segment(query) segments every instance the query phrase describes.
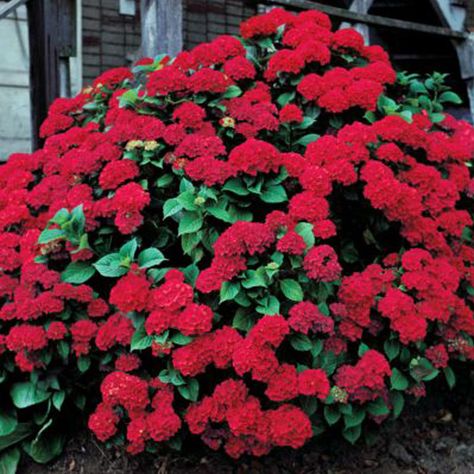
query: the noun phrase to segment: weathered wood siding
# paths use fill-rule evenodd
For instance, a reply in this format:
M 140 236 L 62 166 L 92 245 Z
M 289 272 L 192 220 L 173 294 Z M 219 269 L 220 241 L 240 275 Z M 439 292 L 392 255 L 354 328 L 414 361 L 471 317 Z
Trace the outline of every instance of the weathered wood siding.
M 1 112 L 0 127 L 0 161 L 5 160 L 12 152 L 30 152 L 31 144 L 29 73 L 28 38 L 25 7 L 20 7 L 15 14 L 11 14 L 0 21 L 0 40 L 5 47 L 0 48 L 0 108 Z M 6 2 L 0 1 L 0 7 Z
M 186 49 L 190 49 L 200 43 L 212 40 L 215 37 L 222 34 L 237 34 L 239 30 L 239 26 L 240 22 L 256 14 L 258 2 L 254 1 L 236 0 L 185 0 L 184 5 L 184 41 Z
M 89 83 L 102 72 L 110 68 L 122 66 L 129 64 L 135 60 L 140 46 L 140 22 L 139 15 L 132 16 L 119 14 L 119 0 L 82 0 L 83 10 L 83 76 L 85 84 Z

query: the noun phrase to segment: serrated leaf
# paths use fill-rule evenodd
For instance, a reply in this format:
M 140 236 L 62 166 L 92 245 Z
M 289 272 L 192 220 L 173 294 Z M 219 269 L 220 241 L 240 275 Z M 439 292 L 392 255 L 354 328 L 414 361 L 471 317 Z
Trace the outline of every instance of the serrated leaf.
M 234 85 L 230 85 L 222 96 L 222 98 L 227 99 L 238 97 L 242 94 L 242 90 L 238 86 Z
M 192 401 L 194 402 L 198 400 L 199 394 L 199 382 L 195 379 L 190 379 L 187 383 L 186 385 L 182 385 L 178 386 L 178 392 L 187 400 Z
M 280 283 L 280 287 L 283 293 L 286 297 L 292 301 L 298 302 L 302 301 L 304 296 L 302 288 L 300 284 L 296 280 L 290 279 L 283 279 Z
M 329 425 L 331 426 L 337 423 L 341 417 L 341 413 L 337 405 L 326 405 L 324 408 L 324 417 Z
M 160 265 L 162 262 L 168 260 L 164 256 L 162 252 L 155 248 L 149 248 L 144 250 L 139 254 L 138 259 L 138 264 L 140 268 L 149 268 Z
M 451 91 L 446 91 L 441 94 L 438 99 L 441 102 L 446 102 L 455 104 L 459 105 L 462 104 L 462 100 L 459 95 Z
M 304 222 L 300 222 L 295 228 L 295 231 L 302 237 L 306 244 L 307 248 L 310 248 L 314 246 L 315 242 L 315 238 L 313 232 L 313 225 L 309 223 Z
M 60 411 L 65 399 L 66 394 L 64 390 L 61 390 L 53 393 L 52 400 L 53 406 L 59 411 Z
M 132 261 L 134 260 L 136 251 L 137 251 L 138 247 L 138 243 L 136 239 L 131 239 L 130 241 L 121 246 L 120 250 L 119 251 L 119 255 L 123 258 L 127 258 L 127 257 Z
M 48 392 L 37 387 L 34 383 L 30 382 L 21 382 L 13 384 L 13 385 L 10 391 L 10 395 L 15 406 L 16 407 L 21 409 L 36 405 L 45 401 L 50 398 L 51 394 Z
M 182 235 L 187 234 L 194 233 L 200 230 L 202 226 L 203 222 L 202 218 L 198 213 L 194 212 L 185 212 L 179 222 L 178 235 Z
M 403 391 L 407 389 L 409 385 L 408 379 L 401 373 L 399 369 L 393 367 L 392 372 L 391 379 L 391 383 L 392 389 L 400 391 Z
M 445 367 L 443 370 L 445 377 L 447 383 L 451 390 L 454 387 L 456 383 L 456 377 L 454 371 L 449 367 Z
M 390 341 L 386 341 L 384 344 L 384 351 L 390 361 L 391 361 L 397 357 L 400 351 L 400 345 L 398 341 L 394 340 Z
M 239 178 L 235 178 L 235 179 L 228 180 L 224 185 L 222 189 L 225 191 L 228 191 L 241 196 L 246 196 L 250 193 L 248 189 L 244 186 L 242 182 Z
M 61 280 L 68 283 L 75 284 L 80 284 L 84 283 L 90 279 L 94 274 L 96 270 L 90 263 L 78 261 L 79 262 L 71 262 L 65 269 L 61 274 Z
M 152 346 L 154 340 L 153 336 L 147 334 L 145 329 L 142 324 L 135 332 L 132 337 L 130 345 L 130 350 L 133 351 L 139 350 L 143 350 L 147 349 Z
M 177 213 L 183 209 L 182 205 L 179 202 L 176 198 L 174 198 L 166 201 L 163 206 L 163 218 L 165 219 Z
M 226 301 L 232 300 L 236 297 L 240 290 L 240 284 L 235 282 L 223 282 L 223 283 L 220 290 L 220 303 L 222 303 Z
M 0 412 L 0 437 L 9 435 L 14 432 L 18 424 L 16 414 L 14 410 L 8 410 L 4 410 Z
M 296 95 L 294 91 L 290 91 L 292 92 L 286 92 L 279 95 L 277 99 L 277 103 L 282 107 L 283 107 L 293 100 L 295 96 Z
M 61 229 L 47 229 L 42 232 L 41 233 L 38 239 L 38 243 L 41 244 L 46 244 L 59 239 L 64 239 L 66 236 L 65 232 Z
M 404 397 L 401 392 L 391 392 L 391 398 L 393 413 L 393 417 L 396 418 L 400 415 L 404 407 L 405 402 Z
M 288 198 L 285 188 L 281 185 L 276 185 L 269 187 L 260 194 L 260 199 L 267 203 L 278 203 L 287 202 Z
M 358 410 L 353 410 L 353 412 L 349 415 L 344 415 L 344 423 L 346 428 L 351 428 L 359 426 L 363 421 L 365 418 L 366 414 L 364 410 L 362 409 L 356 409 Z
M 356 441 L 360 438 L 362 430 L 361 429 L 361 425 L 360 425 L 353 427 L 344 429 L 342 433 L 345 439 L 351 443 L 351 444 L 355 444 Z
M 385 402 L 382 398 L 378 398 L 378 399 L 372 402 L 371 402 L 367 405 L 367 409 L 370 414 L 374 416 L 382 416 L 386 415 L 390 413 L 390 411 Z
M 296 141 L 296 144 L 299 145 L 306 147 L 309 144 L 319 139 L 320 135 L 316 134 L 309 134 L 305 135 Z
M 303 334 L 293 334 L 289 339 L 291 345 L 295 350 L 303 352 L 309 351 L 312 349 L 313 345 L 312 341 L 309 338 L 309 337 Z
M 21 455 L 20 449 L 14 447 L 0 453 L 0 474 L 16 474 Z
M 95 263 L 93 265 L 100 275 L 107 277 L 120 277 L 128 272 L 128 268 L 121 265 L 122 259 L 119 253 L 113 253 L 104 256 Z

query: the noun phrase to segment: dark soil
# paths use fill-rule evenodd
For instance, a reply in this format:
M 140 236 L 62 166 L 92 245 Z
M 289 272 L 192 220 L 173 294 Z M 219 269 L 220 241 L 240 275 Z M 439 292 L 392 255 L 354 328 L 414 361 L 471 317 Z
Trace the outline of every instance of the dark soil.
M 205 451 L 197 444 L 194 453 L 186 455 L 170 452 L 154 456 L 146 455 L 131 457 L 120 451 L 108 450 L 85 431 L 69 442 L 62 457 L 48 466 L 40 466 L 27 461 L 20 467 L 19 474 L 185 474 L 225 474 L 229 473 L 312 474 L 322 473 L 333 474 L 396 474 L 400 473 L 425 474 L 474 474 L 474 390 L 472 384 L 463 384 L 464 388 L 448 393 L 440 392 L 406 409 L 399 420 L 381 428 L 378 440 L 369 448 L 362 443 L 352 446 L 337 437 L 316 440 L 300 451 L 278 450 L 266 457 L 257 460 L 245 459 L 234 461 L 221 454 Z

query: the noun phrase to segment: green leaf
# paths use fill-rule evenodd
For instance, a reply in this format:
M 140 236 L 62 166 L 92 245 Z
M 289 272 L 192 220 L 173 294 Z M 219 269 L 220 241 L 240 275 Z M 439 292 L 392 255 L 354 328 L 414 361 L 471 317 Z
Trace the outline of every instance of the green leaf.
M 237 86 L 236 85 L 232 85 L 228 87 L 226 91 L 222 96 L 222 98 L 227 99 L 238 97 L 242 94 L 242 90 Z
M 138 243 L 136 239 L 133 239 L 121 246 L 121 247 L 119 251 L 119 255 L 123 258 L 127 258 L 131 261 L 133 261 L 138 247 Z
M 302 301 L 304 296 L 303 291 L 300 284 L 296 280 L 290 279 L 285 279 L 280 282 L 280 287 L 283 293 L 286 297 L 292 301 L 298 302 Z
M 393 417 L 396 418 L 400 415 L 404 407 L 405 402 L 404 400 L 404 396 L 399 392 L 391 392 L 391 398 L 393 413 Z
M 99 273 L 101 275 L 107 277 L 120 277 L 128 272 L 128 268 L 121 265 L 122 258 L 119 253 L 113 253 L 104 256 L 100 259 L 93 265 Z
M 239 178 L 235 178 L 230 180 L 226 182 L 222 189 L 225 191 L 229 191 L 235 194 L 242 196 L 246 196 L 250 193 L 248 189 L 244 186 L 242 182 Z
M 358 252 L 356 248 L 355 247 L 354 243 L 349 243 L 344 246 L 341 251 L 341 256 L 342 260 L 348 263 L 354 263 L 360 260 L 360 257 Z
M 87 371 L 90 367 L 91 363 L 90 357 L 84 356 L 80 356 L 77 361 L 78 368 L 81 373 L 83 373 Z
M 265 274 L 262 271 L 250 270 L 246 272 L 246 279 L 242 281 L 242 286 L 247 289 L 258 287 L 267 287 L 267 282 L 265 278 Z
M 139 350 L 143 350 L 147 349 L 152 346 L 153 341 L 153 337 L 147 334 L 144 326 L 142 324 L 135 332 L 132 337 L 130 347 L 132 351 Z
M 42 232 L 41 233 L 38 239 L 38 243 L 41 244 L 46 244 L 59 239 L 64 239 L 66 236 L 65 232 L 61 229 L 47 229 Z
M 0 474 L 16 474 L 21 455 L 20 449 L 15 447 L 8 450 L 0 454 Z
M 313 232 L 313 225 L 309 223 L 304 222 L 300 222 L 295 228 L 295 231 L 302 237 L 306 244 L 307 248 L 310 248 L 314 246 L 315 242 L 315 238 Z
M 199 269 L 196 264 L 191 264 L 186 267 L 181 269 L 181 270 L 185 276 L 185 280 L 193 286 L 194 286 L 197 278 L 199 274 Z
M 217 206 L 211 206 L 206 208 L 206 211 L 214 217 L 225 222 L 230 223 L 234 223 L 235 219 L 231 216 L 227 210 L 221 207 L 216 205 Z
M 80 284 L 84 283 L 92 277 L 96 271 L 94 267 L 90 264 L 86 262 L 76 261 L 78 262 L 71 262 L 65 269 L 61 274 L 61 280 L 68 283 L 76 284 Z
M 459 105 L 462 104 L 462 100 L 459 95 L 451 91 L 447 91 L 445 92 L 444 92 L 440 95 L 438 100 L 441 102 L 447 102 Z
M 341 417 L 341 413 L 339 410 L 338 406 L 334 405 L 326 405 L 324 408 L 324 417 L 329 425 L 331 426 L 337 423 Z
M 144 250 L 139 254 L 138 259 L 138 264 L 140 268 L 148 268 L 160 265 L 163 261 L 168 260 L 164 256 L 162 252 L 155 248 L 149 248 Z
M 276 185 L 268 187 L 265 191 L 263 191 L 260 195 L 261 200 L 267 203 L 276 203 L 287 202 L 288 198 L 285 188 L 281 185 Z
M 320 356 L 321 362 L 321 368 L 326 372 L 328 376 L 333 374 L 337 366 L 337 356 L 331 351 L 324 353 Z
M 344 415 L 344 423 L 346 428 L 351 428 L 359 426 L 363 421 L 365 418 L 366 414 L 364 410 L 362 409 L 354 409 L 351 414 L 347 415 Z
M 415 380 L 420 381 L 428 381 L 432 380 L 439 374 L 439 370 L 435 368 L 429 360 L 425 358 L 417 359 L 410 364 L 410 374 Z
M 384 351 L 390 361 L 391 361 L 397 357 L 400 351 L 400 345 L 398 341 L 394 340 L 391 341 L 387 340 L 384 344 Z
M 309 337 L 303 334 L 295 334 L 291 336 L 290 336 L 289 340 L 291 345 L 295 350 L 303 352 L 309 351 L 312 349 L 313 345 L 312 341 L 309 338 Z
M 451 389 L 455 386 L 456 382 L 456 377 L 454 371 L 449 367 L 445 367 L 443 370 L 443 372 L 445 376 L 446 381 L 450 389 Z
M 238 309 L 233 319 L 232 323 L 232 327 L 239 330 L 244 331 L 248 331 L 253 325 L 253 319 L 250 315 L 249 313 L 242 309 Z
M 433 123 L 437 123 L 442 122 L 445 118 L 445 114 L 441 113 L 431 113 L 429 117 L 430 117 L 430 119 Z
M 403 391 L 407 389 L 409 385 L 408 379 L 404 376 L 400 370 L 396 368 L 393 368 L 392 371 L 391 379 L 391 383 L 392 389 L 400 391 Z
M 425 86 L 421 81 L 417 80 L 416 80 L 410 83 L 410 91 L 416 94 L 428 94 L 428 91 Z
M 177 198 L 178 203 L 181 204 L 184 209 L 189 211 L 193 211 L 197 209 L 199 207 L 195 204 L 196 196 L 194 190 L 189 190 L 180 194 Z
M 298 145 L 301 145 L 305 147 L 309 144 L 319 139 L 320 135 L 316 134 L 308 134 L 296 141 L 297 146 Z
M 223 283 L 220 290 L 220 303 L 222 303 L 226 301 L 232 300 L 236 297 L 240 290 L 240 285 L 239 283 L 231 282 L 223 282 Z
M 316 411 L 318 406 L 318 402 L 316 397 L 311 397 L 307 396 L 309 397 L 303 397 L 301 404 L 302 407 L 304 411 L 308 416 L 312 416 Z
M 360 425 L 350 428 L 344 429 L 342 433 L 345 439 L 351 443 L 351 444 L 355 444 L 356 441 L 360 438 L 362 430 L 361 429 L 361 425 Z
M 65 440 L 60 429 L 57 427 L 52 427 L 52 419 L 50 419 L 48 423 L 45 424 L 32 441 L 24 444 L 24 449 L 31 458 L 38 463 L 45 464 L 61 454 Z
M 177 198 L 173 198 L 166 201 L 163 206 L 163 213 L 164 219 L 173 215 L 177 213 L 183 209 L 182 205 L 179 202 Z
M 199 394 L 199 382 L 195 379 L 190 379 L 186 385 L 182 385 L 178 386 L 178 390 L 181 395 L 182 396 L 187 400 L 193 401 L 193 402 L 197 401 Z
M 4 436 L 0 437 L 0 452 L 7 448 L 21 441 L 31 435 L 32 431 L 32 423 L 19 423 L 15 429 L 11 434 Z
M 59 411 L 60 411 L 65 399 L 66 394 L 64 390 L 60 390 L 60 391 L 55 392 L 52 397 L 52 402 L 54 407 Z
M 138 90 L 136 89 L 129 89 L 124 93 L 119 96 L 119 105 L 121 108 L 128 107 L 133 107 L 137 101 L 138 99 Z
M 385 402 L 382 398 L 379 397 L 379 398 L 372 402 L 371 402 L 367 405 L 367 409 L 370 414 L 374 416 L 382 416 L 386 415 L 390 413 L 390 411 Z
M 13 385 L 10 391 L 10 395 L 15 406 L 21 409 L 29 407 L 43 402 L 50 398 L 51 394 L 44 390 L 39 389 L 36 385 L 31 382 L 21 382 L 13 384 Z
M 280 304 L 279 299 L 272 295 L 269 295 L 261 301 L 259 301 L 259 305 L 255 310 L 261 314 L 268 315 L 275 315 L 280 314 Z
M 323 342 L 321 339 L 317 339 L 319 340 L 313 342 L 313 345 L 311 349 L 311 354 L 313 358 L 315 358 L 319 356 L 319 355 L 322 351 L 324 347 Z
M 14 432 L 18 424 L 16 414 L 14 410 L 4 410 L 0 412 L 0 437 L 3 437 L 9 435 Z
M 277 103 L 282 107 L 283 107 L 293 100 L 295 96 L 296 95 L 294 91 L 290 91 L 292 92 L 286 92 L 279 95 L 277 99 Z
M 176 333 L 170 340 L 173 344 L 182 346 L 185 345 L 190 344 L 188 343 L 192 342 L 193 338 L 189 336 L 186 336 L 180 333 Z
M 188 234 L 196 232 L 201 229 L 203 223 L 203 219 L 198 213 L 194 212 L 185 212 L 179 222 L 178 235 Z

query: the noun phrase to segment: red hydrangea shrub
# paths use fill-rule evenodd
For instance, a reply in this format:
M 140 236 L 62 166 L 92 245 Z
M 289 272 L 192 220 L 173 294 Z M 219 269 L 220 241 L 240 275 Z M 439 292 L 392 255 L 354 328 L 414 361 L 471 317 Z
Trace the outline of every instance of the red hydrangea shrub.
M 351 28 L 332 32 L 329 17 L 316 11 L 293 14 L 277 9 L 242 23 L 241 38 L 224 36 L 177 56 L 143 60 L 131 71 L 122 67 L 105 73 L 74 99 L 57 99 L 41 129 L 45 146 L 31 155 L 14 154 L 0 170 L 0 364 L 6 416 L 0 435 L 29 439 L 26 451 L 41 462 L 58 453 L 62 442 L 55 438 L 63 404 L 89 410 L 89 427 L 100 440 L 122 444 L 134 454 L 164 442 L 177 446 L 189 435 L 236 458 L 244 454 L 263 455 L 278 447 L 298 448 L 334 424 L 354 443 L 370 425 L 401 414 L 405 398 L 423 396 L 431 380 L 443 376 L 451 387 L 456 379 L 451 363 L 474 359 L 474 253 L 472 242 L 474 128 L 443 113 L 440 102 L 458 99 L 432 78 L 426 82 L 424 99 L 411 98 L 380 46 L 365 46 L 362 37 Z M 45 435 L 49 435 L 49 456 L 37 447 Z M 437 87 L 441 88 L 431 101 L 427 95 Z

